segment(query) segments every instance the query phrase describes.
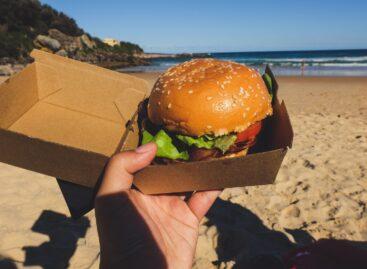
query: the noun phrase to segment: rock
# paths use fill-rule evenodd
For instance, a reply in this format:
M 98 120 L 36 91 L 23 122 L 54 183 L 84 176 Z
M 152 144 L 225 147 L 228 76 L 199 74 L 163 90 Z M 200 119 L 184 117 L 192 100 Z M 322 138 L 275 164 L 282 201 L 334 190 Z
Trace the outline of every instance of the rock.
M 14 72 L 14 71 L 11 66 L 12 65 L 4 65 L 0 66 L 0 76 L 11 76 Z
M 23 64 L 16 64 L 12 66 L 13 71 L 16 73 L 20 72 L 23 68 L 24 70 L 25 65 Z
M 35 42 L 36 47 L 42 48 L 40 47 L 46 47 L 50 49 L 55 52 L 56 51 L 58 51 L 61 47 L 61 45 L 59 41 L 48 36 L 42 35 L 38 35 L 36 38 L 34 44 Z
M 57 50 L 56 54 L 63 57 L 68 57 L 68 53 L 63 49 L 62 49 L 58 51 Z
M 291 205 L 287 207 L 282 210 L 281 214 L 285 217 L 294 217 L 296 218 L 300 216 L 300 209 L 295 205 Z
M 65 51 L 69 53 L 73 53 L 78 50 L 82 50 L 83 49 L 83 45 L 80 37 L 77 37 L 69 36 L 56 29 L 50 29 L 48 32 L 49 36 L 54 39 L 58 40 L 61 45 L 61 48 L 65 50 Z
M 87 48 L 92 49 L 96 47 L 96 43 L 89 38 L 86 34 L 82 34 L 84 35 L 80 36 L 80 39 L 83 45 L 85 45 Z
M 280 226 L 284 228 L 296 229 L 302 227 L 304 222 L 303 218 L 300 218 L 300 209 L 295 205 L 290 205 L 282 210 L 280 214 L 279 221 Z

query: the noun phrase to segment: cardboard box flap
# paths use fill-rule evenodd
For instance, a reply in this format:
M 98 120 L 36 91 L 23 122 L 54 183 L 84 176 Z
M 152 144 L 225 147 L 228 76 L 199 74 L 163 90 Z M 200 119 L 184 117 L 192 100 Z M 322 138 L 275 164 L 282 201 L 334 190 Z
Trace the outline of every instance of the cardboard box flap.
M 36 50 L 34 50 L 31 54 L 35 59 L 38 71 L 38 81 L 40 88 L 40 98 L 44 102 L 70 110 L 84 113 L 121 124 L 125 124 L 130 118 L 128 117 L 135 112 L 137 104 L 138 93 L 141 101 L 147 93 L 148 87 L 145 81 L 132 76 L 112 71 L 55 55 Z M 120 106 L 116 106 L 116 99 L 118 103 L 123 103 L 124 107 Z M 126 98 L 125 102 L 121 101 Z
M 139 103 L 145 98 L 146 94 L 146 92 L 140 91 L 136 89 L 132 88 L 128 88 L 123 90 L 122 89 L 121 93 L 118 98 L 116 98 L 114 102 L 124 122 L 127 122 L 132 119 L 137 110 Z M 128 98 L 125 96 L 129 96 Z
M 268 152 L 249 155 L 244 157 L 225 159 L 210 161 L 192 162 L 179 164 L 161 165 L 152 165 L 136 173 L 134 179 L 134 185 L 141 191 L 146 194 L 168 193 L 177 192 L 184 192 L 198 190 L 209 190 L 233 187 L 269 184 L 273 182 L 279 169 L 287 150 L 280 149 Z
M 85 151 L 60 144 L 45 141 L 7 130 L 0 129 L 0 161 L 23 168 L 51 176 L 58 177 L 77 183 L 77 184 L 93 188 L 102 172 L 109 157 L 97 153 Z
M 35 76 L 36 72 L 36 68 L 35 64 L 30 64 L 24 69 L 19 73 L 13 76 L 6 81 L 0 85 L 0 128 L 7 128 L 10 126 L 30 109 L 33 105 L 37 103 L 38 101 L 37 81 Z
M 114 71 L 79 61 L 64 57 L 54 54 L 45 52 L 40 50 L 34 49 L 29 55 L 37 62 L 45 64 L 50 66 L 61 67 L 63 66 L 75 69 L 81 69 L 96 73 L 100 76 L 107 76 L 111 79 L 123 80 L 126 83 L 132 86 L 138 85 L 136 88 L 147 88 L 148 86 L 147 81 L 143 80 L 136 77 Z
M 38 102 L 32 108 L 13 124 L 9 128 L 11 131 L 24 134 L 28 136 L 38 138 L 45 141 L 54 142 L 73 147 L 79 149 L 99 153 L 108 156 L 114 153 L 125 130 L 125 125 L 104 120 L 87 114 L 81 113 L 43 102 Z
M 78 150 L 100 154 L 109 157 L 119 149 L 126 132 L 126 126 L 136 111 L 138 104 L 145 96 L 148 89 L 147 83 L 143 80 L 132 76 L 104 69 L 41 51 L 34 50 L 32 54 L 35 58 L 35 62 L 29 65 L 0 86 L 0 127 L 10 133 L 19 134 L 29 137 L 29 143 L 35 139 L 48 143 L 55 143 Z M 10 152 L 0 152 L 4 159 L 15 155 Z M 42 173 L 38 165 L 33 168 L 27 166 L 27 168 Z M 43 165 L 48 166 L 47 158 L 42 159 Z M 74 182 L 80 183 L 80 179 L 70 178 Z M 63 174 L 59 172 L 52 175 L 56 177 Z M 67 168 L 59 165 L 61 171 Z
M 38 94 L 39 100 L 42 100 L 54 93 L 62 89 L 62 84 L 59 75 L 58 71 L 54 68 L 45 64 L 40 63 L 36 62 L 37 63 L 33 63 L 36 65 L 37 73 L 37 78 Z

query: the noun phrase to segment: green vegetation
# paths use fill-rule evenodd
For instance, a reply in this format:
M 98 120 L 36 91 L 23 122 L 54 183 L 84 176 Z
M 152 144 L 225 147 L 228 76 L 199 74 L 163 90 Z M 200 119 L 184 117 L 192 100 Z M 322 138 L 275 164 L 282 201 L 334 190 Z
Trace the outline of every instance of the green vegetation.
M 157 144 L 157 151 L 156 156 L 158 157 L 162 157 L 171 159 L 175 160 L 178 159 L 187 160 L 189 159 L 189 155 L 187 151 L 182 151 L 180 152 L 177 147 L 173 144 L 172 139 L 162 128 L 158 133 L 154 136 L 144 129 L 143 133 L 143 137 L 142 142 L 143 145 L 153 141 Z
M 37 0 L 0 0 L 0 58 L 8 58 L 20 61 L 27 61 L 29 52 L 34 48 L 33 41 L 39 34 L 47 35 L 48 29 L 56 29 L 69 36 L 79 36 L 85 33 L 83 29 L 79 28 L 75 20 L 69 17 L 62 12 L 58 12 L 47 4 L 42 4 Z M 124 54 L 130 54 L 142 52 L 142 49 L 137 45 L 127 42 L 121 42 L 120 46 L 110 47 L 97 38 L 92 38 L 97 44 L 99 50 L 113 53 Z

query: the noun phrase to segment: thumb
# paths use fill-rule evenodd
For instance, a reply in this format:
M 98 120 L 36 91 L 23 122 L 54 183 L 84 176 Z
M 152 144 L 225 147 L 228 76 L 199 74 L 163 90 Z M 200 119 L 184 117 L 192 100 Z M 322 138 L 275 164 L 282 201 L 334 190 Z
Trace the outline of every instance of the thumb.
M 149 165 L 154 158 L 156 153 L 157 147 L 155 143 L 149 143 L 138 148 L 134 151 L 128 151 L 117 154 L 112 157 L 109 162 L 106 168 L 104 176 L 99 190 L 97 194 L 97 198 L 99 196 L 111 194 L 129 190 L 131 187 L 133 179 L 133 174 L 139 170 Z

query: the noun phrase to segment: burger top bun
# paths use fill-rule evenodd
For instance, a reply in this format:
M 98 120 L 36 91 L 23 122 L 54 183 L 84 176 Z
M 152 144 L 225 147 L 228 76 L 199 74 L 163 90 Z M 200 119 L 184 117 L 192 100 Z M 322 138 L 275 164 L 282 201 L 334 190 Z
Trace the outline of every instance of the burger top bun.
M 260 74 L 255 70 L 244 65 L 232 62 L 209 59 L 196 59 L 178 65 L 171 68 L 162 74 L 154 86 L 148 104 L 148 117 L 155 125 L 163 125 L 167 130 L 191 136 L 200 136 L 207 134 L 218 136 L 230 133 L 243 131 L 252 124 L 263 119 L 272 113 L 271 99 L 266 86 Z

